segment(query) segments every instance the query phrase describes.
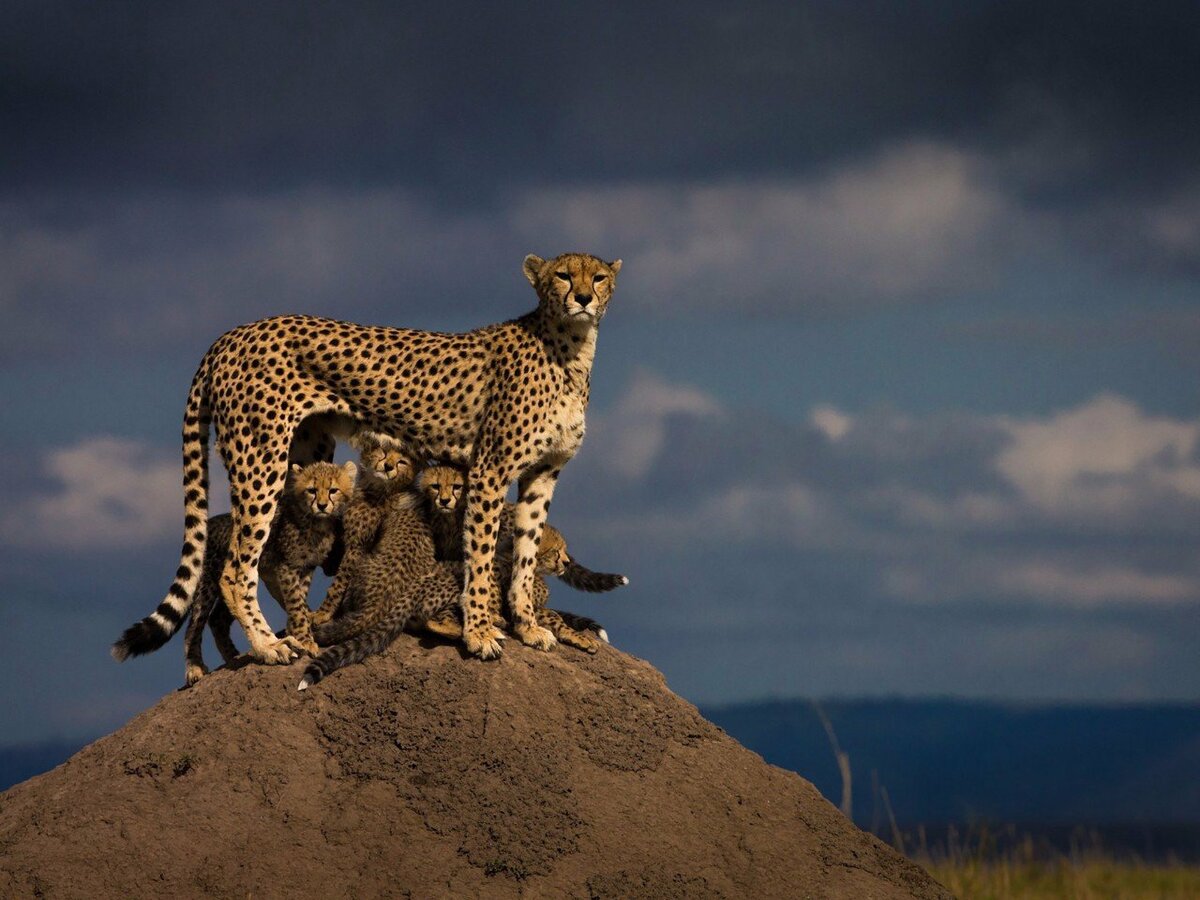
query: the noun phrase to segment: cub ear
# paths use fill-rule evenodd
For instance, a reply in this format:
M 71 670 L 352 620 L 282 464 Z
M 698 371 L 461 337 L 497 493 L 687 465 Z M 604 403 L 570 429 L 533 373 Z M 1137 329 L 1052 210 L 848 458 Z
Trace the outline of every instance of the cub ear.
M 541 268 L 545 265 L 545 260 L 538 256 L 531 254 L 526 256 L 523 262 L 523 271 L 526 277 L 533 286 L 537 287 Z
M 352 461 L 348 461 L 343 464 L 342 469 L 346 476 L 352 480 L 356 478 L 357 474 L 357 465 Z
M 300 474 L 303 470 L 303 466 L 298 463 L 293 463 L 291 467 L 291 472 L 294 474 Z
M 348 442 L 352 447 L 363 453 L 381 447 L 381 442 L 379 438 L 374 432 L 364 430 L 358 432 L 351 437 Z
M 617 259 L 607 264 L 610 270 L 614 276 L 618 274 L 623 264 L 621 259 Z

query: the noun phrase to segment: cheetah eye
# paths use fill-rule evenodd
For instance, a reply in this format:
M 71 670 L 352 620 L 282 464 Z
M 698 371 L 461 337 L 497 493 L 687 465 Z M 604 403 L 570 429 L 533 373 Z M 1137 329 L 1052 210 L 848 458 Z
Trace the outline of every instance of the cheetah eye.
M 305 493 L 311 496 L 315 496 L 317 492 L 315 488 L 305 488 Z
M 564 281 L 569 282 L 571 281 L 569 273 L 563 271 L 555 272 L 555 277 Z
M 599 283 L 604 281 L 608 277 L 604 274 L 596 274 L 593 278 L 593 283 Z
M 328 493 L 332 496 L 337 494 L 341 491 L 337 488 L 330 488 Z

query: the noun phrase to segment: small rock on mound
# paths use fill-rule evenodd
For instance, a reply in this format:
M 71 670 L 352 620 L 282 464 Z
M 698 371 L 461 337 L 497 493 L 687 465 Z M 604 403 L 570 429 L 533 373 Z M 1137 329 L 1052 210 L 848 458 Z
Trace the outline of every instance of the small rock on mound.
M 510 643 L 503 659 L 490 664 L 464 658 L 457 648 L 402 636 L 387 654 L 341 671 L 303 693 L 296 690 L 301 668 L 248 666 L 218 671 L 190 690 L 177 692 L 54 770 L 0 794 L 0 896 L 89 897 L 395 897 L 399 896 L 726 897 L 949 897 L 923 871 L 844 819 L 805 779 L 763 763 L 669 691 L 656 669 L 606 646 L 593 658 L 563 647 L 548 655 Z

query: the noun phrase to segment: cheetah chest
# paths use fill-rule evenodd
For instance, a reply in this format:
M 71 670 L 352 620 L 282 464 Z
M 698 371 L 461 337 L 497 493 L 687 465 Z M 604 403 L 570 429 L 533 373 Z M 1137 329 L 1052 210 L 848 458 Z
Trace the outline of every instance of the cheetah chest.
M 583 440 L 586 428 L 586 417 L 587 399 L 577 394 L 565 394 L 555 403 L 547 419 L 545 432 L 546 446 L 550 454 L 563 456 L 568 458 L 574 455 Z

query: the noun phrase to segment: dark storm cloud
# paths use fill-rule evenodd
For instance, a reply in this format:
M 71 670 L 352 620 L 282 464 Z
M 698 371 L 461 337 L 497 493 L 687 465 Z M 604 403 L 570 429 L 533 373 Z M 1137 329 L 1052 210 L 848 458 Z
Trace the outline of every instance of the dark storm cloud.
M 1098 266 L 1158 277 L 1200 274 L 1200 177 L 1195 174 L 1200 93 L 1191 90 L 1200 11 L 1160 4 L 1136 13 L 1114 5 L 890 4 L 608 5 L 550 17 L 531 5 L 496 7 L 449 3 L 411 11 L 395 4 L 15 4 L 0 9 L 0 304 L 17 324 L 0 337 L 0 356 L 188 349 L 245 319 L 287 310 L 413 324 L 432 307 L 452 309 L 467 323 L 499 318 L 522 306 L 520 278 L 502 279 L 525 253 L 580 247 L 626 259 L 626 302 L 643 310 L 815 314 L 934 300 L 1002 286 L 1036 258 L 1052 267 Z
M 604 3 L 551 14 L 533 4 L 440 3 L 435 5 L 275 3 L 7 4 L 0 20 L 2 176 L 10 191 L 36 183 L 124 186 L 146 183 L 258 188 L 309 183 L 403 182 L 477 204 L 497 185 L 543 181 L 646 178 L 701 179 L 729 176 L 793 174 L 920 136 L 998 155 L 1023 194 L 1039 202 L 1066 205 L 1165 189 L 1196 159 L 1200 97 L 1200 9 L 1193 4 L 1030 3 L 812 3 L 688 4 Z

